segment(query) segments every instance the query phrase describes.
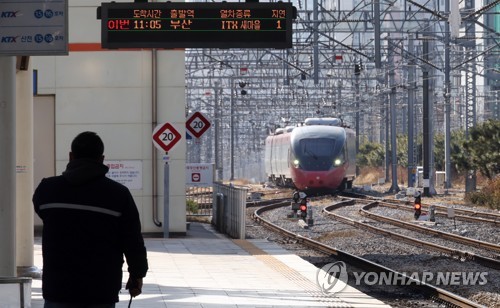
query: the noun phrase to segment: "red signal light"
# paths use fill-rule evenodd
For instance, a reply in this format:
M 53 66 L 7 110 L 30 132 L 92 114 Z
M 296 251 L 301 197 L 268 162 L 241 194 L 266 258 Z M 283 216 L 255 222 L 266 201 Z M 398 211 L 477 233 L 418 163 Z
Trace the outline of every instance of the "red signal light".
M 419 203 L 415 203 L 414 206 L 414 212 L 415 210 L 414 217 L 417 221 L 418 220 L 421 214 L 421 204 Z
M 299 207 L 300 212 L 300 216 L 305 220 L 307 216 L 307 204 L 305 200 L 304 199 L 304 203 L 301 203 Z

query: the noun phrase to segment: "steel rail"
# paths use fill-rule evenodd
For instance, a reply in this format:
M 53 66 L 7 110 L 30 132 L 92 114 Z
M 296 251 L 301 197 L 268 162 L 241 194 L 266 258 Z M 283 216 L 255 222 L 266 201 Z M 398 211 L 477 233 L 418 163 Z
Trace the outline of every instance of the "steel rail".
M 495 220 L 478 217 L 465 216 L 461 215 L 456 215 L 455 218 L 459 220 L 467 221 L 472 222 L 489 223 L 500 226 L 500 218 L 499 220 Z M 401 210 L 409 211 L 413 211 L 413 207 L 411 206 L 402 206 L 402 204 L 398 204 L 384 201 L 379 203 L 380 206 L 388 207 Z M 438 211 L 436 211 L 435 214 L 442 217 L 447 217 L 447 213 Z M 430 206 L 426 206 L 428 211 Z
M 457 220 L 458 219 L 483 222 L 494 223 L 495 225 L 500 224 L 500 215 L 492 212 L 487 212 L 463 209 L 454 208 Z M 384 204 L 393 204 L 397 205 L 404 204 L 406 205 L 407 201 L 396 200 L 380 198 L 353 193 L 343 192 L 341 195 L 351 198 L 358 199 L 367 199 L 371 200 L 378 201 Z M 435 212 L 439 215 L 447 215 L 448 207 L 439 205 L 432 205 L 437 209 L 441 210 L 443 212 Z M 422 203 L 422 206 L 424 206 L 428 209 L 431 204 Z M 462 216 L 467 215 L 469 216 Z
M 281 207 L 290 205 L 290 202 L 285 201 L 261 207 L 254 212 L 253 217 L 256 221 L 260 223 L 266 227 L 286 236 L 292 238 L 314 250 L 324 253 L 347 263 L 368 271 L 375 271 L 381 273 L 392 273 L 416 283 L 411 283 L 407 286 L 418 290 L 433 299 L 441 301 L 460 307 L 484 307 L 478 304 L 458 295 L 437 287 L 407 276 L 404 274 L 379 264 L 324 244 L 292 232 L 276 225 L 261 216 L 262 213 Z M 404 287 L 405 285 L 400 286 Z
M 420 240 L 393 232 L 354 220 L 331 212 L 333 209 L 348 205 L 353 205 L 356 201 L 352 200 L 348 200 L 323 208 L 324 213 L 342 222 L 359 228 L 364 229 L 385 235 L 385 236 L 400 240 L 413 246 L 422 247 L 446 254 L 454 258 L 459 258 L 461 261 L 470 260 L 487 267 L 495 269 L 500 269 L 500 260 L 497 260 L 479 255 L 469 252 L 457 250 Z
M 274 199 L 270 199 L 252 200 L 247 200 L 246 205 L 247 208 L 252 207 L 266 206 L 284 202 L 288 204 L 290 203 L 290 198 L 278 198 Z
M 491 250 L 496 252 L 500 252 L 500 245 L 495 244 L 474 239 L 465 237 L 458 235 L 445 232 L 406 222 L 369 212 L 369 209 L 379 206 L 379 202 L 372 202 L 360 209 L 360 213 L 365 216 L 375 220 L 386 222 L 393 225 L 407 229 L 413 229 L 411 230 L 421 231 L 425 233 L 434 235 L 443 238 L 473 246 L 479 247 L 485 249 Z

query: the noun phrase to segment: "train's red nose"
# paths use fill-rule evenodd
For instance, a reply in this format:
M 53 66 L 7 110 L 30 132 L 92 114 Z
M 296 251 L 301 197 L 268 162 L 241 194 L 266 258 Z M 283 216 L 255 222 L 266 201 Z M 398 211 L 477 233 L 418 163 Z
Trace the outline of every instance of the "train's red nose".
M 295 185 L 298 189 L 315 188 L 337 188 L 342 182 L 345 176 L 346 172 L 344 168 L 337 168 L 327 171 L 306 171 L 299 169 L 292 169 L 292 178 Z

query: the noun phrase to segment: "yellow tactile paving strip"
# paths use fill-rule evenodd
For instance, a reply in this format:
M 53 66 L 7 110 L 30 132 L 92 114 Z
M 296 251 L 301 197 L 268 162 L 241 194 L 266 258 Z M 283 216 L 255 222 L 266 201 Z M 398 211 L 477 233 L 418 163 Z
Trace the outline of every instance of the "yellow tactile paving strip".
M 263 250 L 257 247 L 249 241 L 245 240 L 233 239 L 234 243 L 265 264 L 281 274 L 289 281 L 294 283 L 300 287 L 306 292 L 310 294 L 321 302 L 336 303 L 335 307 L 341 307 L 337 305 L 342 302 L 339 298 L 325 296 L 319 289 L 317 285 L 289 266 Z M 349 307 L 348 303 L 345 307 Z

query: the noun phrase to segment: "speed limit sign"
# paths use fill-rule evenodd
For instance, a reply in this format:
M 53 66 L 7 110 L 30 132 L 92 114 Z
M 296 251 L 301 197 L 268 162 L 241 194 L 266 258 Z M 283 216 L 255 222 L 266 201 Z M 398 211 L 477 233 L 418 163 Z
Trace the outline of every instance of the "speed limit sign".
M 202 136 L 209 128 L 211 124 L 210 123 L 203 114 L 199 112 L 195 112 L 188 120 L 186 123 L 186 128 L 194 137 L 198 138 Z
M 154 130 L 153 133 L 153 143 L 159 150 L 163 150 L 167 153 L 181 138 L 180 133 L 169 123 L 159 124 Z

